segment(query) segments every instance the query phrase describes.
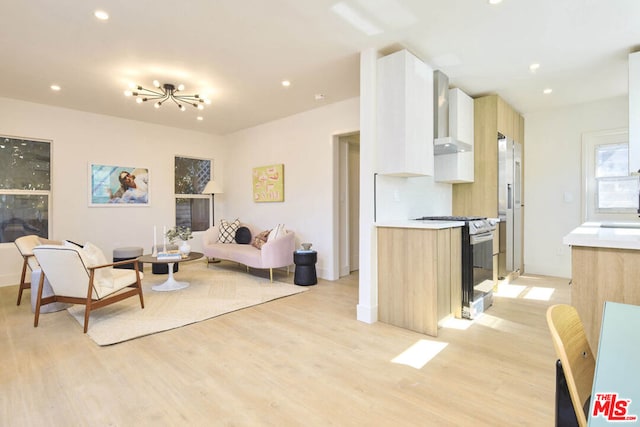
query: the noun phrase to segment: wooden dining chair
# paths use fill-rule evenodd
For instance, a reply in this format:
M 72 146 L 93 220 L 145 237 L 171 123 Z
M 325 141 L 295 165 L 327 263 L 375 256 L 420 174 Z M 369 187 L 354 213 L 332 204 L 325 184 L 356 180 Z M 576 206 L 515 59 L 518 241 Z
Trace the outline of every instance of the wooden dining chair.
M 565 304 L 556 304 L 547 309 L 546 318 L 556 353 L 561 362 L 569 392 L 579 427 L 586 427 L 595 368 L 595 360 L 587 339 L 583 324 L 576 310 L 573 306 Z

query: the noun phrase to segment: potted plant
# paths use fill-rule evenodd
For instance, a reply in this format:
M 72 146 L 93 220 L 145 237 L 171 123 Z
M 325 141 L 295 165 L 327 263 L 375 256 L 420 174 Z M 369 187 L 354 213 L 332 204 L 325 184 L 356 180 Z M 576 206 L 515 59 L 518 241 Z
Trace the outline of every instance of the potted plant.
M 176 239 L 180 239 L 182 242 L 179 248 L 180 253 L 184 256 L 188 256 L 191 248 L 187 241 L 193 238 L 193 235 L 190 227 L 176 226 L 166 231 L 166 236 L 170 243 L 173 243 Z

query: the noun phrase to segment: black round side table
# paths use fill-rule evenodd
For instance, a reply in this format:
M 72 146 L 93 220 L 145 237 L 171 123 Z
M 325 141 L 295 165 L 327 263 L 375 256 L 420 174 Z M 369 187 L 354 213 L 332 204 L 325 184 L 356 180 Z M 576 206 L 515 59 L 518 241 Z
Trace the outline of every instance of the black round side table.
M 294 281 L 295 285 L 301 285 L 305 286 L 317 284 L 316 270 L 315 265 L 317 261 L 317 252 L 309 250 L 309 251 L 296 250 L 294 253 L 294 262 L 295 266 Z

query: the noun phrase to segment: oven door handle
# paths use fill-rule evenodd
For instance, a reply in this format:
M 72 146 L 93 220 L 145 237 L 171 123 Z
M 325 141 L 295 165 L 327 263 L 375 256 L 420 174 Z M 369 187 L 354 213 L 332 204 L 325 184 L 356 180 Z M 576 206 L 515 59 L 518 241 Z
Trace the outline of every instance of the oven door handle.
M 488 233 L 484 233 L 470 236 L 470 244 L 472 245 L 489 241 L 493 240 L 493 232 L 486 232 Z

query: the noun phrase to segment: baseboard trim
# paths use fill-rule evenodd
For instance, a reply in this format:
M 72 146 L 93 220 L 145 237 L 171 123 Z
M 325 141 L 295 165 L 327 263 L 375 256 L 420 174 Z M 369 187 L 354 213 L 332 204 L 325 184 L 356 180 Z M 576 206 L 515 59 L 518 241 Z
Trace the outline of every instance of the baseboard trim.
M 20 280 L 20 277 L 13 274 L 3 274 L 5 275 L 0 275 L 0 287 L 13 286 L 19 284 Z M 30 270 L 28 272 L 30 275 Z
M 378 322 L 378 310 L 377 306 L 373 307 L 364 306 L 358 303 L 357 308 L 357 320 L 370 324 Z

